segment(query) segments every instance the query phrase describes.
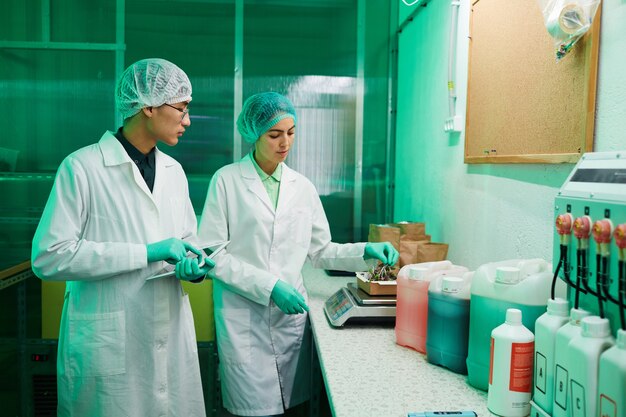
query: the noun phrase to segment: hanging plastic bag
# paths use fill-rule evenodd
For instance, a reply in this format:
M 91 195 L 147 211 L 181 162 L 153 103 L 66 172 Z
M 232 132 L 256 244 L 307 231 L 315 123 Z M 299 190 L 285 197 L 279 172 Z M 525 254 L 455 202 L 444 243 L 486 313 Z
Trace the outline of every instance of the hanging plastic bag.
M 590 28 L 597 9 L 601 0 L 538 0 L 544 19 L 544 23 L 549 33 L 554 40 L 557 62 L 564 58 L 577 42 Z

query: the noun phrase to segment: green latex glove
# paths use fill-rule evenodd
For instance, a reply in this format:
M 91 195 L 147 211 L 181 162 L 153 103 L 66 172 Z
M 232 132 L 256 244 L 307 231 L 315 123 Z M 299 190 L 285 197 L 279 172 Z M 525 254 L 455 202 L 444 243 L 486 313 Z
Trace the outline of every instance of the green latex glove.
M 286 314 L 299 314 L 304 313 L 305 310 L 309 312 L 309 309 L 305 302 L 304 297 L 291 285 L 281 280 L 278 280 L 273 289 L 271 294 L 271 298 L 280 309 Z
M 376 259 L 380 261 L 385 264 L 392 266 L 397 262 L 399 255 L 398 251 L 396 250 L 390 242 L 368 242 L 365 247 L 364 255 L 364 259 Z
M 202 280 L 205 276 L 215 265 L 214 260 L 205 257 L 202 267 L 198 264 L 198 258 L 187 257 L 176 264 L 175 270 L 177 279 L 187 281 L 198 282 Z
M 147 251 L 147 257 L 148 263 L 160 261 L 165 261 L 171 264 L 176 264 L 187 257 L 187 252 L 190 251 L 201 257 L 204 256 L 202 252 L 189 243 L 180 239 L 172 238 L 146 245 Z

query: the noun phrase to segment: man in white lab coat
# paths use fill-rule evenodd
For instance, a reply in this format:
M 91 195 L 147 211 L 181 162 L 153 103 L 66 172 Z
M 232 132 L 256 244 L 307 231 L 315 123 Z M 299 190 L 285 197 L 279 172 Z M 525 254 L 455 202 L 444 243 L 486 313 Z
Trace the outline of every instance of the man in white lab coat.
M 218 170 L 211 181 L 198 233 L 201 240 L 210 237 L 231 242 L 226 250 L 216 257 L 217 265 L 210 273 L 214 278 L 213 294 L 221 380 L 224 407 L 234 414 L 244 416 L 276 415 L 307 400 L 309 395 L 310 332 L 307 326 L 307 296 L 300 271 L 308 257 L 316 267 L 354 271 L 368 270 L 363 258 L 374 258 L 393 266 L 399 255 L 390 243 L 371 243 L 337 244 L 332 242 L 328 223 L 316 189 L 310 181 L 283 163 L 294 140 L 296 120 L 295 109 L 287 98 L 277 93 L 267 92 L 247 98 L 237 122 L 238 130 L 246 141 L 254 144 L 254 150 L 240 161 Z
M 135 63 L 125 70 L 116 87 L 116 104 L 125 122 L 117 133 L 106 132 L 97 143 L 78 150 L 67 157 L 59 167 L 51 193 L 33 240 L 32 265 L 34 271 L 42 280 L 67 281 L 58 346 L 58 417 L 205 416 L 194 326 L 189 301 L 178 280 L 172 277 L 146 281 L 147 277 L 162 271 L 166 263 L 175 264 L 176 278 L 193 281 L 201 280 L 214 264 L 208 258 L 204 267 L 187 252 L 204 255 L 196 246 L 196 218 L 189 198 L 187 181 L 181 165 L 156 147 L 157 141 L 173 147 L 190 124 L 187 106 L 191 100 L 191 85 L 185 73 L 172 63 L 161 59 L 147 59 Z

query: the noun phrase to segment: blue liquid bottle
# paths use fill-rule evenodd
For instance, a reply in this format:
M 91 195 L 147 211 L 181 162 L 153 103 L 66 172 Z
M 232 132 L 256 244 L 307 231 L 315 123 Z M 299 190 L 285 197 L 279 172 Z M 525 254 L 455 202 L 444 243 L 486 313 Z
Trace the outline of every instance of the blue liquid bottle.
M 430 285 L 428 295 L 429 299 L 428 306 L 428 325 L 426 345 L 427 360 L 431 363 L 445 367 L 457 373 L 467 374 L 466 362 L 469 330 L 470 288 L 473 272 L 468 272 L 461 277 L 447 276 L 437 278 Z

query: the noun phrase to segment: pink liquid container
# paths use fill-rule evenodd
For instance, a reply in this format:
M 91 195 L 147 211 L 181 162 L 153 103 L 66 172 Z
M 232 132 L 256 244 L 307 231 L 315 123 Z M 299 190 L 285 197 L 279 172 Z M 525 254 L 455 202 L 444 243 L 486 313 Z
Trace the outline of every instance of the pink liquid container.
M 467 272 L 467 268 L 453 265 L 450 261 L 440 261 L 406 265 L 398 272 L 397 285 L 396 320 L 395 332 L 397 344 L 414 349 L 422 353 L 426 353 L 426 345 L 428 318 L 428 289 L 431 281 L 439 276 L 450 275 L 458 275 Z

